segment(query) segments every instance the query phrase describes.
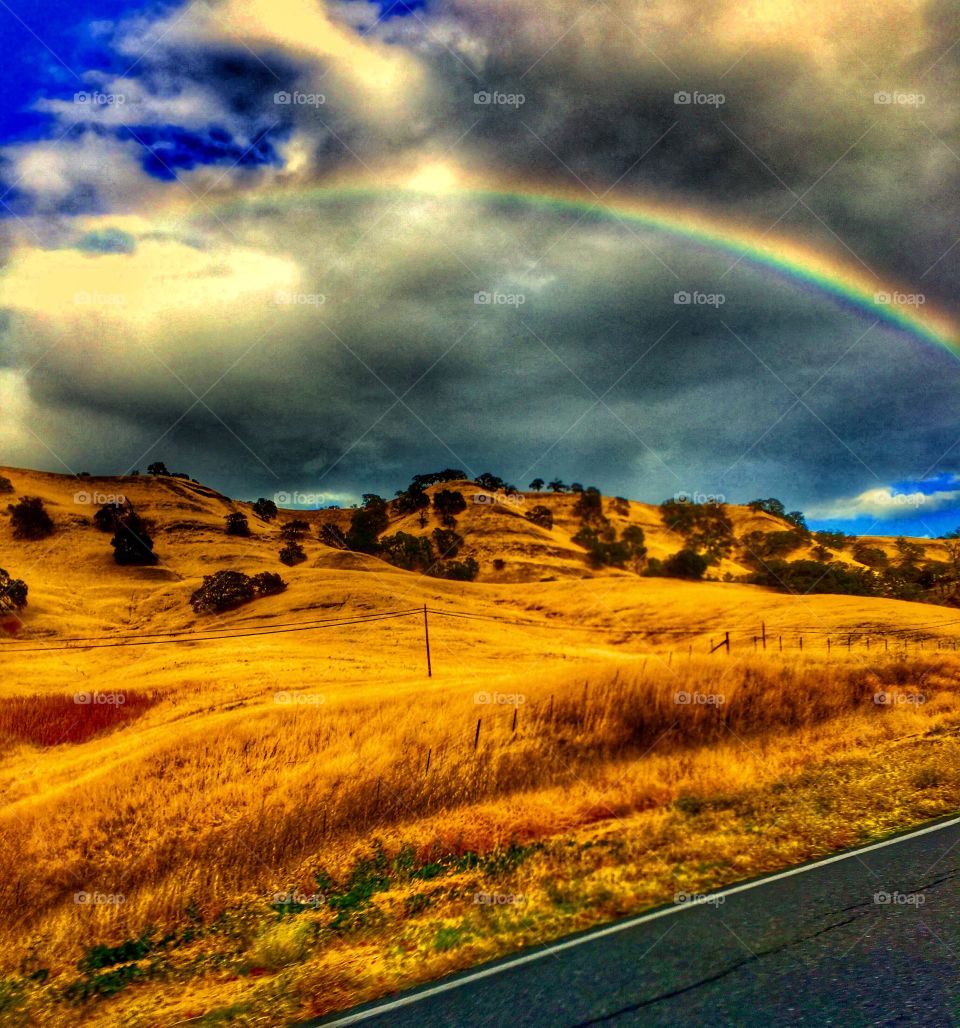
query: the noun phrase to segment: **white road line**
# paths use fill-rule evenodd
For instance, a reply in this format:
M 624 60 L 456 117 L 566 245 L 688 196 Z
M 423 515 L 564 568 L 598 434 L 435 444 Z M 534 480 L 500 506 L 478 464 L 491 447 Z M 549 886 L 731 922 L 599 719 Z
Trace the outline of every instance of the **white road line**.
M 536 961 L 548 956 L 669 916 L 677 914 L 702 904 L 677 905 L 594 930 L 574 938 L 437 985 L 414 994 L 385 1002 L 366 1010 L 347 1015 L 337 1020 L 325 1023 L 324 1028 L 353 1025 L 388 1012 L 398 1009 Z M 960 826 L 959 817 L 883 841 L 845 852 L 752 881 L 707 894 L 711 898 L 727 897 L 820 868 L 955 826 Z

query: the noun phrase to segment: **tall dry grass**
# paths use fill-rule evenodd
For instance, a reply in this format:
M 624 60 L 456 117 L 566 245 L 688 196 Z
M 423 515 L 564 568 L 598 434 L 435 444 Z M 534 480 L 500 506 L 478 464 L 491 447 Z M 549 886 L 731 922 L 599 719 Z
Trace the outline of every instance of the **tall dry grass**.
M 843 716 L 878 719 L 915 714 L 922 694 L 926 706 L 953 702 L 960 687 L 960 664 L 945 654 L 861 663 L 798 663 L 772 658 L 695 657 L 668 667 L 662 660 L 589 666 L 547 682 L 535 678 L 517 683 L 518 703 L 477 702 L 476 684 L 370 702 L 361 698 L 312 704 L 276 703 L 271 695 L 236 709 L 164 723 L 162 707 L 125 731 L 126 749 L 107 736 L 84 744 L 97 759 L 50 790 L 39 785 L 0 813 L 4 845 L 0 851 L 0 949 L 12 967 L 27 938 L 66 963 L 93 943 L 137 936 L 148 923 L 163 929 L 181 921 L 188 907 L 207 921 L 242 899 L 263 899 L 292 884 L 303 862 L 336 867 L 359 841 L 386 830 L 404 831 L 427 847 L 434 841 L 417 828 L 449 825 L 451 845 L 476 804 L 498 804 L 501 832 L 529 836 L 531 800 L 548 796 L 554 818 L 601 817 L 670 800 L 670 787 L 654 758 L 717 750 L 713 773 L 722 776 L 754 739 L 781 739 L 785 748 L 800 744 L 791 735 Z M 73 895 L 81 891 L 124 896 L 122 905 L 78 909 Z M 654 769 L 645 778 L 625 771 L 648 764 Z M 64 762 L 84 747 L 61 747 Z M 461 845 L 483 848 L 484 840 L 473 836 Z

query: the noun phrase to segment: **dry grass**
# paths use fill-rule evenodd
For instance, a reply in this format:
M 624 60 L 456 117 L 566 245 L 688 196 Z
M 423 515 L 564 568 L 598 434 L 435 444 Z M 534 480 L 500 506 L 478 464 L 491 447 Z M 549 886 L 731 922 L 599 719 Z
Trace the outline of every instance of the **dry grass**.
M 271 691 L 201 716 L 183 716 L 184 696 L 158 705 L 143 721 L 109 737 L 40 754 L 70 762 L 85 751 L 97 758 L 53 787 L 23 784 L 30 755 L 21 751 L 9 766 L 8 802 L 0 821 L 7 844 L 0 855 L 0 908 L 5 914 L 0 944 L 7 973 L 16 974 L 26 952 L 38 952 L 53 981 L 69 982 L 89 947 L 140 938 L 150 925 L 159 936 L 218 925 L 235 910 L 252 911 L 240 944 L 213 939 L 206 947 L 225 947 L 242 966 L 273 974 L 333 945 L 345 928 L 371 931 L 368 917 L 341 922 L 327 941 L 287 922 L 276 926 L 270 904 L 277 893 L 316 894 L 319 881 L 339 896 L 352 896 L 357 863 L 374 837 L 381 839 L 392 862 L 406 848 L 411 868 L 435 864 L 444 875 L 468 870 L 477 889 L 485 880 L 473 858 L 542 844 L 564 833 L 578 834 L 675 806 L 697 811 L 723 796 L 738 796 L 828 758 L 953 723 L 960 711 L 960 663 L 947 654 L 798 664 L 773 655 L 755 658 L 693 657 L 669 665 L 656 655 L 625 663 L 598 662 L 550 676 L 530 675 L 514 683 L 511 703 L 477 702 L 477 691 L 499 701 L 497 690 L 458 686 L 370 699 L 292 690 L 281 703 Z M 416 891 L 391 863 L 381 877 L 400 890 L 404 918 L 416 909 Z M 76 892 L 124 897 L 122 903 L 76 905 Z M 384 944 L 397 928 L 394 920 L 377 929 Z M 700 841 L 692 833 L 685 844 L 694 853 Z

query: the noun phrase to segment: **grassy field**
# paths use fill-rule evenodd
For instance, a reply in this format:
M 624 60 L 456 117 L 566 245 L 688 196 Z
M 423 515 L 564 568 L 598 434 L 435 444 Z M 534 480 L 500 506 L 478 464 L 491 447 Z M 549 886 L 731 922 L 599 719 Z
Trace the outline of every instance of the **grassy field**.
M 338 1008 L 578 929 L 851 845 L 960 808 L 960 625 L 947 608 L 854 596 L 793 597 L 733 583 L 688 583 L 608 573 L 547 581 L 455 583 L 414 576 L 353 555 L 320 551 L 312 565 L 283 570 L 289 590 L 217 618 L 196 619 L 185 601 L 204 569 L 236 559 L 234 540 L 183 527 L 174 501 L 158 549 L 176 559 L 179 578 L 100 564 L 103 537 L 77 522 L 31 551 L 0 534 L 4 565 L 37 586 L 23 631 L 5 647 L 0 693 L 0 1020 L 7 1024 L 277 1025 Z M 429 605 L 433 676 L 426 677 L 423 614 L 288 632 L 284 625 L 418 607 Z M 242 567 L 277 570 L 257 540 Z M 206 632 L 209 641 L 172 640 L 152 633 Z M 89 649 L 62 641 L 80 635 L 110 643 Z M 707 651 L 729 630 L 733 651 Z

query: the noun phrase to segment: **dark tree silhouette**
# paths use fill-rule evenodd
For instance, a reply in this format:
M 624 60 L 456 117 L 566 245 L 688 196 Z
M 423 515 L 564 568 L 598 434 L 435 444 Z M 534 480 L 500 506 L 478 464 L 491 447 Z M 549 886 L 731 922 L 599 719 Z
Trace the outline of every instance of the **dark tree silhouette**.
M 274 501 L 261 497 L 253 505 L 253 512 L 264 521 L 271 521 L 278 515 L 278 508 Z
M 251 535 L 248 519 L 245 514 L 238 512 L 234 512 L 227 515 L 225 519 L 226 523 L 226 534 L 231 536 L 248 537 Z
M 47 512 L 41 499 L 36 497 L 22 497 L 16 505 L 7 505 L 11 516 L 14 537 L 18 539 L 36 541 L 50 536 L 55 530 L 52 520 Z
M 147 468 L 147 473 L 156 476 L 167 476 L 170 474 L 164 462 L 159 461 L 150 464 Z
M 116 563 L 122 565 L 152 565 L 158 563 L 158 557 L 153 551 L 153 542 L 148 530 L 148 526 L 133 509 L 129 508 L 122 513 L 117 522 L 115 534 L 111 542 Z
M 529 484 L 529 488 L 534 491 L 539 493 L 543 488 L 545 484 L 543 478 L 536 478 Z
M 279 551 L 279 560 L 287 566 L 293 566 L 303 562 L 307 559 L 305 552 L 298 542 L 294 541 L 290 541 Z

